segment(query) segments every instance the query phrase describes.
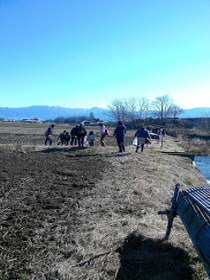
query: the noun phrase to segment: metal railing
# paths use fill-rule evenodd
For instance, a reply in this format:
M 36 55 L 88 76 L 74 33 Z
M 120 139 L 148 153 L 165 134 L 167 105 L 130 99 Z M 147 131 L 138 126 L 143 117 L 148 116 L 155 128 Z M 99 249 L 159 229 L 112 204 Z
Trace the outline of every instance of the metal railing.
M 168 223 L 164 239 L 168 239 L 170 234 L 174 218 L 178 215 L 183 223 L 188 233 L 199 256 L 210 278 L 210 187 L 198 187 L 185 190 L 181 191 L 180 185 L 177 184 L 175 187 L 174 194 L 171 200 L 171 206 L 170 210 L 166 211 L 159 211 L 158 214 L 166 214 L 168 218 Z

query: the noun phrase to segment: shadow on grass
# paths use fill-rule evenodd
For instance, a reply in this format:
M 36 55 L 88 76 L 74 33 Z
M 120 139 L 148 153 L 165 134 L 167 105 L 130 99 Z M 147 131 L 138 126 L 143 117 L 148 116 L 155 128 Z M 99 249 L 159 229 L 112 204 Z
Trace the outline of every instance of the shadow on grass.
M 182 249 L 174 246 L 161 240 L 150 239 L 136 233 L 133 233 L 127 237 L 123 244 L 118 250 L 119 255 L 120 253 L 121 265 L 117 275 L 116 280 L 158 280 L 156 279 L 165 280 L 193 280 L 193 271 L 190 265 L 190 259 L 188 254 Z
M 59 151 L 64 152 L 68 152 L 80 150 L 85 150 L 89 148 L 87 147 L 73 147 L 69 148 L 68 146 L 66 147 L 52 147 L 48 146 L 48 147 L 45 148 L 47 149 L 40 151 L 44 153 L 57 152 Z
M 108 152 L 102 154 L 98 153 L 80 154 L 76 154 L 68 155 L 69 158 L 73 158 L 90 157 L 122 157 L 127 156 L 131 154 L 130 152 L 122 152 L 124 153 L 116 152 Z M 89 147 L 70 147 L 72 148 L 66 147 L 49 147 L 44 150 L 40 151 L 43 153 L 48 153 L 59 152 L 68 152 L 80 151 L 89 149 Z M 91 150 L 90 151 L 91 153 Z
M 122 157 L 127 156 L 133 153 L 124 153 L 112 152 L 112 153 L 96 154 L 84 154 L 68 155 L 69 158 L 74 158 L 89 157 L 103 157 L 101 158 L 108 157 Z

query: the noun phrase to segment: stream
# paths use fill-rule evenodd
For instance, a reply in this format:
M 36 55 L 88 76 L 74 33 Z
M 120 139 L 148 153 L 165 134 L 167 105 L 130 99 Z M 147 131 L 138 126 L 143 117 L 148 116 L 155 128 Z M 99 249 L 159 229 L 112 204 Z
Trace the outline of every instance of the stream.
M 195 156 L 194 161 L 194 163 L 201 173 L 206 179 L 209 185 L 210 183 L 210 156 Z

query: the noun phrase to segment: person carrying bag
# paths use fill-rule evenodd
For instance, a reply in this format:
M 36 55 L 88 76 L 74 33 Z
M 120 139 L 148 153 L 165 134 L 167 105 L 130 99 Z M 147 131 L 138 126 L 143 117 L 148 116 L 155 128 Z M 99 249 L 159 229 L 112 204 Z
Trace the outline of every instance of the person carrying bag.
M 143 125 L 135 134 L 135 137 L 137 137 L 137 141 L 136 152 L 138 152 L 138 150 L 141 146 L 141 151 L 142 153 L 144 149 L 144 145 L 148 143 L 152 143 L 150 141 L 151 137 L 150 137 L 149 133 Z

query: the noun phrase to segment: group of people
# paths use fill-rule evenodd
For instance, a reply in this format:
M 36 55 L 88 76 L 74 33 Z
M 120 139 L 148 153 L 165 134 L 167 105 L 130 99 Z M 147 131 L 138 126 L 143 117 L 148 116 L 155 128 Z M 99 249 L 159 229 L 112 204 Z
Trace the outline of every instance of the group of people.
M 88 135 L 85 128 L 82 124 L 74 126 L 69 134 L 65 129 L 58 137 L 59 141 L 57 144 L 66 145 L 77 145 L 82 148 L 87 143 L 90 147 L 94 146 L 95 137 L 98 136 L 100 137 L 100 145 L 105 148 L 105 137 L 109 134 L 109 130 L 104 124 L 100 123 L 99 126 L 99 130 L 96 134 L 91 130 Z M 141 128 L 137 130 L 134 136 L 137 138 L 136 148 L 136 152 L 140 151 L 143 152 L 145 145 L 152 139 L 146 127 L 142 126 Z M 114 131 L 113 135 L 116 137 L 117 144 L 120 152 L 125 152 L 125 146 L 124 142 L 126 134 L 127 128 L 122 121 L 118 121 L 118 124 Z M 52 124 L 45 133 L 45 145 L 52 145 L 52 138 L 54 125 Z
M 65 130 L 59 134 L 58 138 L 59 142 L 56 144 L 61 145 L 70 145 L 78 145 L 79 147 L 83 147 L 85 143 L 86 142 L 90 147 L 94 146 L 95 137 L 98 136 L 100 137 L 100 142 L 101 146 L 105 147 L 105 141 L 104 141 L 106 136 L 109 135 L 109 131 L 107 127 L 101 123 L 99 125 L 99 130 L 96 134 L 91 130 L 88 135 L 87 132 L 84 126 L 85 125 L 80 124 L 73 127 L 69 134 L 66 130 Z M 53 134 L 53 130 L 55 125 L 52 124 L 47 130 L 44 134 L 45 136 L 45 145 L 52 145 L 53 140 L 52 136 Z
M 134 136 L 135 137 L 137 138 L 136 148 L 136 152 L 138 152 L 139 148 L 141 148 L 141 152 L 145 151 L 144 150 L 145 144 L 147 144 L 151 139 L 150 135 L 146 127 L 142 126 L 141 128 L 137 130 Z M 124 141 L 126 133 L 127 127 L 120 121 L 118 121 L 118 125 L 114 131 L 114 135 L 116 136 L 117 143 L 119 148 L 119 152 L 125 152 L 125 148 Z

